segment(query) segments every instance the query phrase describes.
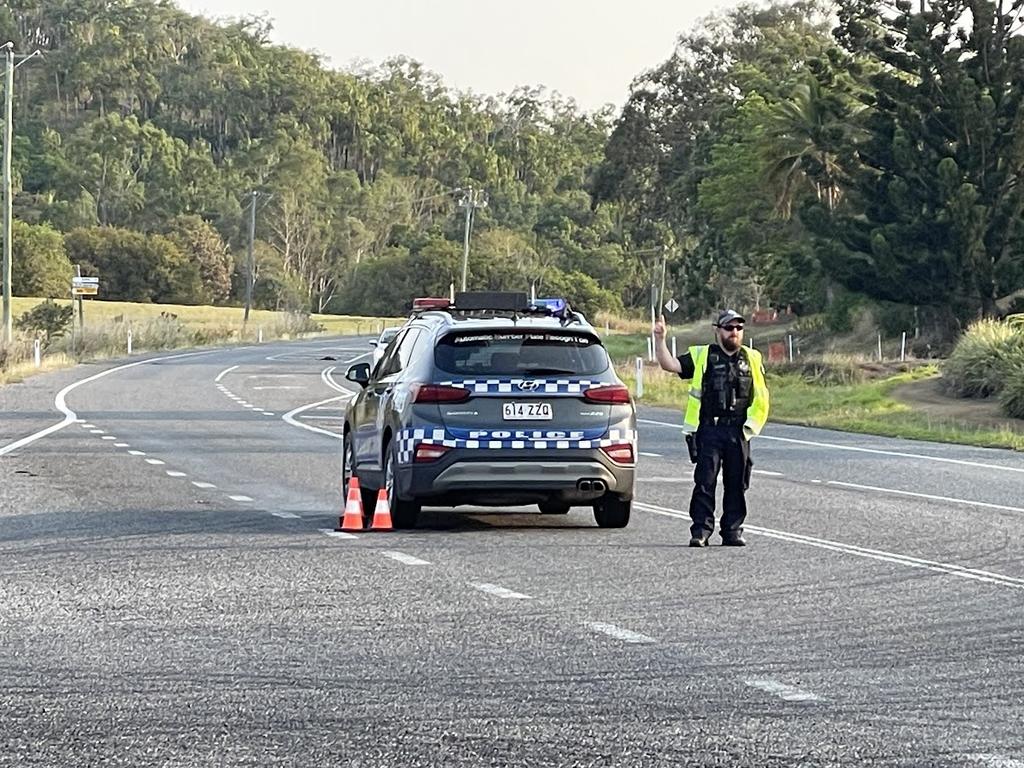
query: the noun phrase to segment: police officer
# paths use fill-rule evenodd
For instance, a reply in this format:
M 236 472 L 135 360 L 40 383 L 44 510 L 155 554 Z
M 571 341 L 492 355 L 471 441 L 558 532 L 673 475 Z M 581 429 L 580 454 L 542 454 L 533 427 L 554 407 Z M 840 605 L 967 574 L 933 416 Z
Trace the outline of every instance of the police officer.
M 666 323 L 660 316 L 653 326 L 657 359 L 662 368 L 691 381 L 684 419 L 684 430 L 691 460 L 696 464 L 689 513 L 692 520 L 690 547 L 706 547 L 715 525 L 715 492 L 718 473 L 722 471 L 724 492 L 720 530 L 723 546 L 744 546 L 743 525 L 746 515 L 745 491 L 749 485 L 751 466 L 749 440 L 760 433 L 767 419 L 770 401 L 760 352 L 742 345 L 745 318 L 733 310 L 723 310 L 715 323 L 717 343 L 692 347 L 681 357 L 673 357 L 665 343 Z

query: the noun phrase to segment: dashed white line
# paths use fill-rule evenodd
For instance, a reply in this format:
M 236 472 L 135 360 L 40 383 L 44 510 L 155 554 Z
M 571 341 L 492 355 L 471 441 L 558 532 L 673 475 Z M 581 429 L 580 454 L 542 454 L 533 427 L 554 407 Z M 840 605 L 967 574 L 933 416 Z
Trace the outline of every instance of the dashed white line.
M 774 680 L 766 679 L 744 680 L 746 685 L 753 687 L 790 702 L 808 702 L 821 701 L 820 697 L 810 692 L 799 689 Z
M 163 465 L 166 463 L 159 459 L 152 458 L 148 458 L 144 461 L 151 465 Z
M 346 539 L 357 539 L 358 537 L 353 534 L 341 531 L 337 531 L 330 529 L 319 529 L 320 532 L 328 537 Z
M 103 429 L 99 429 L 93 429 L 89 430 L 91 434 L 102 435 L 107 433 Z
M 171 470 L 167 470 L 166 473 L 169 477 L 179 478 L 188 476 L 185 472 Z
M 472 583 L 469 585 L 481 591 L 494 596 L 505 599 L 532 599 L 531 596 L 513 591 L 509 589 L 496 585 L 487 583 Z
M 986 753 L 964 754 L 964 759 L 987 766 L 990 768 L 1024 768 L 1024 762 L 1002 755 Z
M 114 444 L 114 447 L 123 448 L 128 448 L 130 444 L 122 442 L 118 442 Z
M 284 519 L 301 519 L 300 516 L 293 513 L 287 512 L 272 512 L 271 514 L 276 517 Z
M 208 482 L 198 481 L 192 481 L 192 484 L 196 487 L 202 489 L 214 489 L 218 486 Z
M 145 452 L 137 450 L 130 450 L 127 452 L 131 455 L 136 456 L 145 456 L 146 454 Z
M 80 424 L 83 429 L 96 429 L 95 425 L 87 423 L 82 423 Z
M 780 477 L 785 476 L 780 472 L 755 469 L 751 471 L 755 474 L 772 477 Z
M 651 452 L 646 452 L 640 451 L 639 454 L 640 456 L 655 457 L 662 457 L 662 454 L 655 453 Z
M 248 503 L 246 502 L 251 502 L 254 500 L 252 498 L 244 495 L 229 495 L 228 498 L 234 501 L 239 502 Z
M 429 562 L 401 552 L 395 551 L 383 551 L 381 554 L 389 558 L 408 565 L 431 565 Z
M 605 634 L 628 643 L 639 644 L 651 644 L 657 642 L 654 638 L 626 629 L 611 624 L 600 622 L 589 622 L 586 626 L 597 632 Z
M 117 437 L 108 435 L 101 436 L 101 440 L 108 441 L 114 441 L 118 439 Z

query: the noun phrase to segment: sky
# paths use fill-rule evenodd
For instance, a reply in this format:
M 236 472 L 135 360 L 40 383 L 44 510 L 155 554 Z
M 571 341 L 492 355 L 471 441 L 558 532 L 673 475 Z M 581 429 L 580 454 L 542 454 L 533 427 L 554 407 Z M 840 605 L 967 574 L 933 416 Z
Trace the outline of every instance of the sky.
M 186 11 L 219 20 L 259 14 L 273 21 L 273 41 L 324 55 L 329 66 L 342 70 L 400 55 L 411 57 L 439 75 L 448 87 L 489 95 L 509 92 L 518 85 L 541 86 L 573 99 L 588 112 L 609 104 L 620 108 L 628 96 L 630 80 L 643 71 L 661 64 L 672 54 L 676 38 L 709 13 L 736 5 L 738 0 L 630 0 L 623 2 L 584 0 L 449 0 L 359 0 L 175 0 Z

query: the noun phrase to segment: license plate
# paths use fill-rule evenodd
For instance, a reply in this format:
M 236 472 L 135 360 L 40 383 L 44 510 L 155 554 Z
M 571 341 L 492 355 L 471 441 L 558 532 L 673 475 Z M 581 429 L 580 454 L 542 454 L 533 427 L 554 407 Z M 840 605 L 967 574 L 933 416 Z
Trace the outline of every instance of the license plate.
M 502 414 L 504 420 L 551 420 L 553 417 L 552 407 L 550 403 L 533 403 L 523 402 L 509 403 L 507 402 L 502 404 Z

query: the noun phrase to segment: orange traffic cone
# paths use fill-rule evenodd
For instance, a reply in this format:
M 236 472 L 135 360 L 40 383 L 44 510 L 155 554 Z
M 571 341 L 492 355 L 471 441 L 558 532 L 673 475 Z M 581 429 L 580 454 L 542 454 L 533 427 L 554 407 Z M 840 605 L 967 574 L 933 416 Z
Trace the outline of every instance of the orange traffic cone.
M 361 494 L 358 479 L 354 475 L 349 482 L 347 497 L 345 506 L 338 530 L 343 531 L 358 531 L 363 530 L 363 510 Z
M 371 525 L 371 530 L 375 530 L 388 531 L 393 530 L 390 508 L 385 487 L 379 490 L 373 518 Z

